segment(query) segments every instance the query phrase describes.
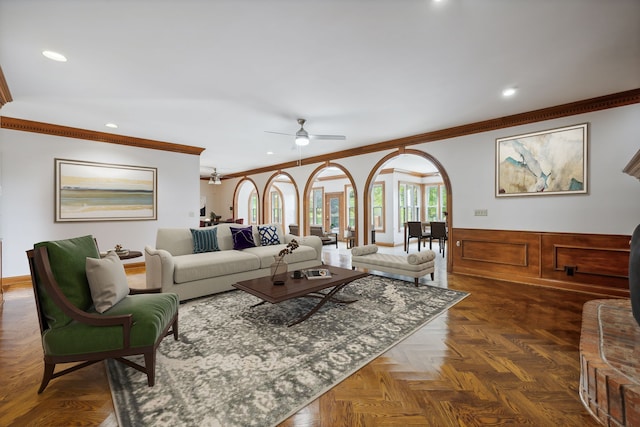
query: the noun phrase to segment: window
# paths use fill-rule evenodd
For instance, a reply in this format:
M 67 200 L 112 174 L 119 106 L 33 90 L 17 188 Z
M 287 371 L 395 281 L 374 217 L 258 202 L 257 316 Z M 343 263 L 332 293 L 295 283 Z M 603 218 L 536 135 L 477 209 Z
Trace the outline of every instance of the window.
M 270 220 L 272 223 L 276 223 L 283 224 L 283 206 L 282 195 L 278 189 L 274 189 L 270 191 Z
M 323 188 L 316 188 L 311 190 L 309 197 L 309 221 L 311 225 L 323 225 Z
M 402 229 L 407 221 L 420 221 L 419 211 L 420 201 L 419 199 L 420 191 L 419 192 L 420 184 L 406 183 L 400 182 L 399 185 L 398 197 L 399 207 L 399 228 Z
M 249 223 L 253 225 L 254 224 L 258 224 L 258 197 L 257 192 L 254 190 L 250 193 L 248 207 L 249 205 Z
M 425 188 L 425 194 L 427 214 L 426 221 L 441 221 L 445 220 L 443 213 L 446 209 L 446 187 L 442 184 L 437 184 L 433 185 L 427 185 Z
M 385 222 L 384 201 L 385 199 L 384 182 L 374 183 L 371 194 L 371 208 L 372 206 L 371 216 L 374 230 L 380 231 L 384 231 Z
M 347 227 L 355 227 L 356 212 L 355 211 L 355 193 L 351 185 L 345 187 L 346 200 L 347 200 L 346 207 Z

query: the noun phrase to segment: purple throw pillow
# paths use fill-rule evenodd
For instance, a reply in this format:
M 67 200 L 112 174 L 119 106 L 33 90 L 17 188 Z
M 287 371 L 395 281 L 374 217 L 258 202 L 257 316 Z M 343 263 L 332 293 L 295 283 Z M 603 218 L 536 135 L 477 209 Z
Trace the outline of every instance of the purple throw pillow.
M 241 228 L 230 227 L 231 232 L 233 241 L 233 248 L 236 250 L 241 250 L 247 248 L 256 246 L 254 240 L 253 235 L 252 226 Z

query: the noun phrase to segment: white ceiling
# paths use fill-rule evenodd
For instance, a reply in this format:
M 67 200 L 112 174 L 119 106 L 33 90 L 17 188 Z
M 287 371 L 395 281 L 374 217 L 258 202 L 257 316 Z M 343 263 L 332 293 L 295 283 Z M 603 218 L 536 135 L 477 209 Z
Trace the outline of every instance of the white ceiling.
M 0 109 L 0 115 L 202 147 L 201 165 L 232 173 L 460 125 L 632 89 L 640 88 L 640 0 L 348 0 L 0 0 L 0 62 L 14 100 Z M 346 141 L 313 141 L 300 151 L 292 150 L 293 138 L 263 131 L 296 133 L 298 116 L 308 119 L 305 128 L 311 133 L 347 135 Z M 47 48 L 67 55 L 67 63 L 52 62 L 40 55 Z M 515 97 L 503 99 L 500 92 L 510 85 L 520 89 Z M 120 125 L 115 131 L 103 126 L 108 121 Z

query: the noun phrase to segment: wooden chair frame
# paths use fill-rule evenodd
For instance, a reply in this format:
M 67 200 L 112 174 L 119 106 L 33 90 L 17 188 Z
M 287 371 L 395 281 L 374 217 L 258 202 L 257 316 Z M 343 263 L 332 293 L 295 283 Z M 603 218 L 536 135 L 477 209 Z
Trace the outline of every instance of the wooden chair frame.
M 323 245 L 335 245 L 336 248 L 338 248 L 338 234 L 333 232 L 325 232 L 322 226 L 310 225 L 310 235 L 314 235 L 320 237 Z
M 446 222 L 430 222 L 431 232 L 431 239 L 437 239 L 439 244 L 439 252 L 441 252 L 444 258 L 445 254 L 446 241 L 448 240 L 446 225 Z
M 406 249 L 409 253 L 409 243 L 411 238 L 417 238 L 417 248 L 420 252 L 420 242 L 424 247 L 427 240 L 429 241 L 429 249 L 431 249 L 432 245 L 431 243 L 432 241 L 430 232 L 429 234 L 424 232 L 422 223 L 419 221 L 410 221 L 406 223 L 407 229 L 407 234 Z
M 27 250 L 41 335 L 48 327 L 38 296 L 39 292 L 36 277 L 39 279 L 47 294 L 62 311 L 66 315 L 76 321 L 97 327 L 104 327 L 117 325 L 123 327 L 123 341 L 121 349 L 72 355 L 58 356 L 44 355 L 44 372 L 38 394 L 42 393 L 47 386 L 50 380 L 106 359 L 114 359 L 146 374 L 149 386 L 153 386 L 155 382 L 155 372 L 156 350 L 163 338 L 171 334 L 178 340 L 178 312 L 153 345 L 133 348 L 129 345 L 133 320 L 131 315 L 108 316 L 86 312 L 79 309 L 68 300 L 60 288 L 52 272 L 46 247 L 40 247 L 33 250 Z M 143 366 L 124 357 L 143 354 L 145 362 Z M 56 364 L 82 362 L 58 372 L 54 372 Z M 159 293 L 161 289 L 139 290 L 130 289 L 130 294 L 151 293 Z

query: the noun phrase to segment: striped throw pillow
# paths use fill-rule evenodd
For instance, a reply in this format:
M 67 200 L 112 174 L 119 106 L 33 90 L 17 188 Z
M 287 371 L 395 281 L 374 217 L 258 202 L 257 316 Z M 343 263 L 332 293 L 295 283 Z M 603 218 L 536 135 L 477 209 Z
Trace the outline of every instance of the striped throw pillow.
M 220 250 L 217 240 L 217 228 L 211 228 L 209 229 L 191 229 L 193 240 L 194 247 L 193 252 L 196 253 L 200 253 L 218 251 Z

